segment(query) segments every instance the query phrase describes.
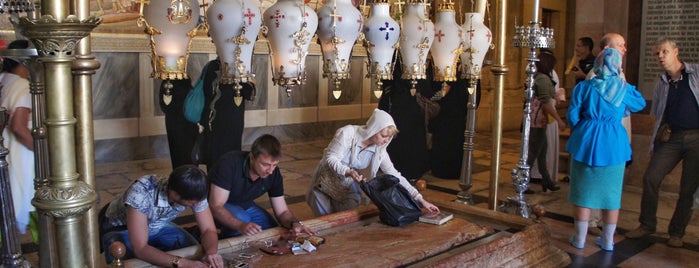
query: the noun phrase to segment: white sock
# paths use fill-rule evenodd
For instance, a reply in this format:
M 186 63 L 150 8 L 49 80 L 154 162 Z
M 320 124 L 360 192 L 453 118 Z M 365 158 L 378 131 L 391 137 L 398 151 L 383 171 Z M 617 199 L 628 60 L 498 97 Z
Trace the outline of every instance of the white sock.
M 605 243 L 607 245 L 613 244 L 614 242 L 614 235 L 616 227 L 616 224 L 605 224 L 603 228 L 603 243 Z
M 576 237 L 574 238 L 578 241 L 574 241 L 578 244 L 582 244 L 585 242 L 588 226 L 588 221 L 581 221 L 575 220 L 574 224 L 576 233 Z

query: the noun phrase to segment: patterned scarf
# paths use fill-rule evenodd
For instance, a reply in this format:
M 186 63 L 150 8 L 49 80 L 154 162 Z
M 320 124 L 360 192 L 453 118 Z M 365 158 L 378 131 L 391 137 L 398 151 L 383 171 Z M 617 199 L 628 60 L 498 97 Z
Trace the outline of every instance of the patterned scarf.
M 616 49 L 608 48 L 600 52 L 596 58 L 592 71 L 595 73 L 596 77 L 591 80 L 591 83 L 598 93 L 602 95 L 603 99 L 616 107 L 620 106 L 626 93 L 625 80 L 620 76 L 621 72 L 621 55 Z

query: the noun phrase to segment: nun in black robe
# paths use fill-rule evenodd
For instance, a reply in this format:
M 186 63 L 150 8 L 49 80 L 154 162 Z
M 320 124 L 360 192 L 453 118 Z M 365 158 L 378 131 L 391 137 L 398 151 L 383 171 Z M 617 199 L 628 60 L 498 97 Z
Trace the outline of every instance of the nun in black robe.
M 239 106 L 235 105 L 234 98 L 236 93 L 234 88 L 234 84 L 218 84 L 220 72 L 220 61 L 216 59 L 209 62 L 204 79 L 204 85 L 205 105 L 202 114 L 200 125 L 204 127 L 203 135 L 201 145 L 201 163 L 207 165 L 207 169 L 211 168 L 217 161 L 219 157 L 227 152 L 235 150 L 241 150 L 242 136 L 244 125 L 245 100 L 249 100 L 252 96 L 254 91 L 254 85 L 251 83 L 242 83 L 241 93 L 243 100 Z
M 470 80 L 460 79 L 455 82 L 449 82 L 450 90 L 442 98 L 437 101 L 440 106 L 440 110 L 436 117 L 431 120 L 428 126 L 429 131 L 432 133 L 432 147 L 430 153 L 430 168 L 434 176 L 446 179 L 459 179 L 463 160 L 464 134 L 466 121 L 468 94 L 466 89 Z M 477 99 L 476 103 L 477 107 L 480 101 L 481 93 L 480 81 L 479 80 L 476 92 Z M 442 82 L 434 82 L 433 87 L 441 87 Z
M 194 164 L 191 158 L 191 154 L 197 135 L 197 128 L 196 124 L 187 121 L 183 113 L 183 106 L 186 97 L 192 87 L 190 78 L 181 80 L 170 80 L 173 86 L 167 93 L 165 87 L 165 80 L 161 85 L 159 91 L 159 102 L 161 110 L 164 112 L 166 129 L 172 167 L 175 167 L 186 164 Z M 165 99 L 166 94 L 171 97 L 171 101 L 166 104 Z
M 387 149 L 387 151 L 396 169 L 407 179 L 414 184 L 417 179 L 420 179 L 429 168 L 428 151 L 426 139 L 426 129 L 425 114 L 422 108 L 418 104 L 415 96 L 411 95 L 410 91 L 411 87 L 410 80 L 401 79 L 402 71 L 400 59 L 395 64 L 394 71 L 394 80 L 384 80 L 382 96 L 379 102 L 379 109 L 386 111 L 392 116 L 399 132 L 392 140 Z M 427 73 L 428 79 L 423 79 L 417 80 L 416 91 L 428 98 L 433 94 L 431 85 L 432 73 L 431 68 L 428 68 Z

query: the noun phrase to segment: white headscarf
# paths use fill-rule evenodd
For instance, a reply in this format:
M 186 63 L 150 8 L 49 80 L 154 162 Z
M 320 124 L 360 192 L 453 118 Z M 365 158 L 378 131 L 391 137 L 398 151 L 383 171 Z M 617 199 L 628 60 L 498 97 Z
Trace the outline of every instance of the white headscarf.
M 360 127 L 358 130 L 358 134 L 362 139 L 361 141 L 367 140 L 385 128 L 389 126 L 395 126 L 395 123 L 391 116 L 386 112 L 379 109 L 375 109 L 373 113 L 367 121 L 365 125 Z

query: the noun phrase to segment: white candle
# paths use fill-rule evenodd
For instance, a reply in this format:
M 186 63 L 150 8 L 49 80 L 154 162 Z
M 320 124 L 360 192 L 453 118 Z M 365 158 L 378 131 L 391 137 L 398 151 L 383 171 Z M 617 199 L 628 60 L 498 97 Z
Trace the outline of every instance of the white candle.
M 532 21 L 534 22 L 538 22 L 539 4 L 539 0 L 534 0 L 533 17 Z

